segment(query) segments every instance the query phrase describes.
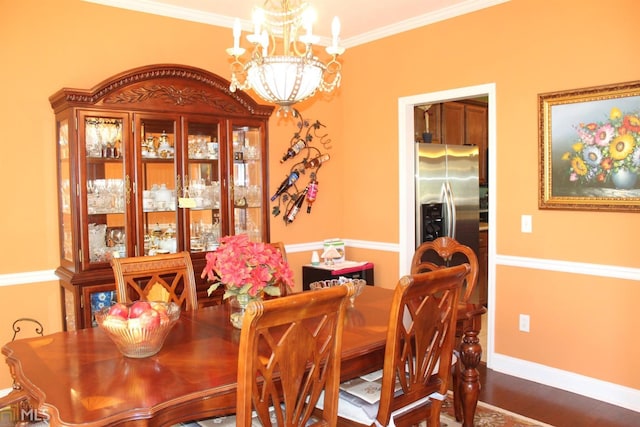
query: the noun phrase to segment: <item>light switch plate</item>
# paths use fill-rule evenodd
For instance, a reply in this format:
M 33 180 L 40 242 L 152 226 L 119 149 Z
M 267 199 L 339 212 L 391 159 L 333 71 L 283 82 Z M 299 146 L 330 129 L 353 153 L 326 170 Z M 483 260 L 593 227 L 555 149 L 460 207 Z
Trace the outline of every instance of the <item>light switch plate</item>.
M 521 232 L 526 233 L 532 233 L 532 216 L 530 215 L 522 215 L 521 218 Z
M 529 332 L 530 330 L 530 316 L 526 314 L 520 314 L 519 319 L 519 330 L 523 332 Z

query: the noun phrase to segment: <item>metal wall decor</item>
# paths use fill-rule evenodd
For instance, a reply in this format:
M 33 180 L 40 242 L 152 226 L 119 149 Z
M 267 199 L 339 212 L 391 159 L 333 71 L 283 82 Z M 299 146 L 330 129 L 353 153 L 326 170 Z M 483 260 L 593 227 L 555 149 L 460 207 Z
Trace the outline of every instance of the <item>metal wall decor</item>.
M 296 120 L 297 129 L 290 141 L 290 146 L 281 158 L 281 164 L 294 162 L 287 175 L 271 197 L 271 202 L 277 202 L 272 209 L 272 214 L 275 218 L 283 212 L 283 221 L 287 224 L 292 223 L 306 202 L 306 212 L 310 213 L 318 193 L 318 174 L 321 167 L 330 159 L 330 155 L 325 151 L 331 148 L 331 141 L 327 133 L 323 133 L 325 125 L 317 120 L 313 122 L 303 118 L 299 111 L 293 109 L 293 116 Z M 308 178 L 303 187 L 298 185 L 304 180 L 303 176 Z

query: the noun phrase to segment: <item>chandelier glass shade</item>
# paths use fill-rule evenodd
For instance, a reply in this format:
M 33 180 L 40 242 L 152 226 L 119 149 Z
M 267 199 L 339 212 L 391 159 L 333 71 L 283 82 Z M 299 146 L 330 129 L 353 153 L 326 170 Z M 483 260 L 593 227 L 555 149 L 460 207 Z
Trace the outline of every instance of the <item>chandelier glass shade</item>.
M 252 46 L 251 57 L 243 63 L 241 57 L 248 50 L 240 46 L 240 36 L 242 31 L 239 19 L 235 22 L 233 31 L 234 46 L 226 50 L 233 58 L 230 91 L 252 89 L 263 99 L 280 107 L 279 111 L 289 112 L 292 105 L 313 96 L 318 91 L 330 92 L 340 85 L 341 75 L 341 65 L 336 58 L 345 51 L 338 45 L 340 24 L 336 16 L 332 24 L 332 44 L 325 49 L 330 59 L 325 63 L 314 55 L 313 48 L 320 38 L 312 34 L 312 25 L 315 14 L 308 4 L 297 0 L 267 0 L 263 8 L 255 8 L 253 18 L 254 32 L 246 36 Z

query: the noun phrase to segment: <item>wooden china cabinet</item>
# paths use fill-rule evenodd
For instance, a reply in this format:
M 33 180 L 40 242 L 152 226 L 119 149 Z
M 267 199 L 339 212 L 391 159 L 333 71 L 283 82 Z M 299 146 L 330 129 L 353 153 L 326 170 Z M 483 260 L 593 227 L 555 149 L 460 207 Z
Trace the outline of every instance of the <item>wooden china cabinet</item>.
M 95 326 L 93 312 L 115 300 L 115 283 L 110 265 L 110 258 L 149 255 L 186 250 L 191 253 L 196 276 L 203 270 L 205 253 L 215 248 L 220 236 L 247 233 L 253 241 L 269 241 L 269 219 L 267 190 L 267 127 L 273 107 L 259 105 L 244 92 L 229 92 L 229 82 L 209 72 L 188 66 L 163 64 L 137 68 L 114 76 L 87 90 L 63 89 L 49 97 L 56 121 L 60 228 L 60 266 L 56 271 L 61 283 L 65 329 L 72 330 Z M 216 303 L 206 295 L 207 284 L 197 276 L 199 303 Z

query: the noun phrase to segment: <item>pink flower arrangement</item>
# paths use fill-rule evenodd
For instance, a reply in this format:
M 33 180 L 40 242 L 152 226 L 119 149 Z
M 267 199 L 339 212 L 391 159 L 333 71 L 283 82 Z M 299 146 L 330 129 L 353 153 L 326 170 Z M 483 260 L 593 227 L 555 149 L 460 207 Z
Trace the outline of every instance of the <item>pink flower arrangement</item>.
M 223 299 L 241 294 L 247 294 L 252 298 L 258 297 L 262 293 L 272 296 L 280 296 L 279 282 L 289 287 L 293 287 L 293 273 L 277 249 L 266 243 L 251 242 L 246 234 L 222 237 L 219 247 L 214 251 L 206 254 L 206 265 L 203 270 L 201 277 L 207 277 L 207 280 L 214 283 L 208 289 L 209 295 L 221 285 L 227 287 Z

